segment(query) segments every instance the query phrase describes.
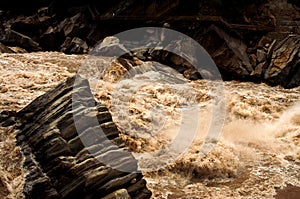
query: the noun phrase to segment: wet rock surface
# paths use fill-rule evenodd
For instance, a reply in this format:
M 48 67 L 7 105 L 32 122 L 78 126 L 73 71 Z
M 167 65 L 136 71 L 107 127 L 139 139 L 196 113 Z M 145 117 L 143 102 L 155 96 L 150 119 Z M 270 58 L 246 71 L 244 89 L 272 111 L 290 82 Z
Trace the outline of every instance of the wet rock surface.
M 1 112 L 1 127 L 11 126 L 18 130 L 17 137 L 17 145 L 19 145 L 25 158 L 24 163 L 24 168 L 26 172 L 26 177 L 23 192 L 26 198 L 117 198 L 121 197 L 128 198 L 149 198 L 151 193 L 146 186 L 146 182 L 143 178 L 142 174 L 137 170 L 137 162 L 130 153 L 125 151 L 125 146 L 119 135 L 117 127 L 113 122 L 110 114 L 105 106 L 95 102 L 90 91 L 88 81 L 76 76 L 69 78 L 50 91 L 39 97 L 27 106 L 18 112 L 8 111 Z M 87 121 L 91 121 L 93 117 L 98 118 L 99 125 L 94 126 L 86 123 Z M 73 104 L 74 96 L 80 96 L 80 100 Z M 109 160 L 109 167 L 105 161 L 105 160 Z M 88 119 L 82 121 L 85 116 Z M 105 132 L 101 134 L 101 129 Z

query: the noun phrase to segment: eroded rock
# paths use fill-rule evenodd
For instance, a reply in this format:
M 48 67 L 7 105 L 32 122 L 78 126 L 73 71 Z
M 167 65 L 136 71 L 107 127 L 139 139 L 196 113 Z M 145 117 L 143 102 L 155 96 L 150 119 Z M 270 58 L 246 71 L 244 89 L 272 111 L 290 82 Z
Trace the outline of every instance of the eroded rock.
M 274 48 L 270 64 L 265 72 L 264 77 L 270 83 L 275 85 L 280 84 L 284 86 L 288 86 L 288 84 L 290 88 L 292 85 L 297 86 L 298 79 L 299 75 L 299 61 L 300 41 L 300 37 L 297 35 L 290 35 L 290 36 L 278 43 Z
M 89 86 L 88 81 L 77 76 L 68 79 L 64 82 L 45 94 L 39 97 L 15 115 L 15 124 L 19 130 L 17 137 L 17 144 L 20 146 L 25 157 L 24 167 L 27 172 L 24 188 L 24 194 L 26 198 L 40 199 L 49 198 L 114 198 L 114 196 L 137 198 L 150 198 L 151 192 L 147 189 L 145 180 L 142 175 L 137 169 L 137 163 L 133 156 L 125 150 L 125 145 L 119 136 L 119 132 L 116 126 L 113 122 L 110 114 L 104 105 L 96 103 L 91 93 Z M 3 113 L 4 117 L 11 117 L 10 113 Z M 98 125 L 93 124 L 93 120 L 97 121 Z

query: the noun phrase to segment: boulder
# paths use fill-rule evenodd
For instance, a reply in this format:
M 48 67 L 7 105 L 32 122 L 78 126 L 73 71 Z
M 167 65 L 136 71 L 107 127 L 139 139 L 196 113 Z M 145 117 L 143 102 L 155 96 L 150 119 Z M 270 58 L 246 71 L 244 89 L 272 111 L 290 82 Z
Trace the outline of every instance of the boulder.
M 50 50 L 54 51 L 58 49 L 62 44 L 64 40 L 64 36 L 62 32 L 58 31 L 58 28 L 56 27 L 53 28 L 51 25 L 40 37 L 39 41 L 41 46 L 46 50 Z
M 300 41 L 300 35 L 291 35 L 276 44 L 273 51 L 270 63 L 264 75 L 264 79 L 269 83 L 273 85 L 281 85 L 285 87 L 298 86 L 297 82 L 299 82 L 299 63 Z
M 161 63 L 160 66 L 165 65 L 175 70 L 181 74 L 187 79 L 192 80 L 197 80 L 202 78 L 211 79 L 218 77 L 218 72 L 214 68 L 210 68 L 208 65 L 202 66 L 201 63 L 196 63 L 199 61 L 203 61 L 203 59 L 195 59 L 195 57 L 203 56 L 207 56 L 203 51 L 192 44 L 191 40 L 187 39 L 182 39 L 174 38 L 174 40 L 169 40 L 158 42 L 150 38 L 147 40 L 141 42 L 144 44 L 149 44 L 146 46 L 152 46 L 147 48 L 148 47 L 133 50 L 132 52 L 128 50 L 132 44 L 134 48 L 135 43 L 125 42 L 121 44 L 119 39 L 115 37 L 106 37 L 101 44 L 96 47 L 91 54 L 105 56 L 117 56 L 121 55 L 121 57 L 134 62 L 138 60 L 147 62 L 148 61 Z M 133 65 L 133 69 L 136 69 L 134 64 Z M 126 70 L 127 68 L 125 63 Z
M 67 37 L 63 44 L 62 44 L 60 49 L 61 49 L 62 52 L 72 54 L 80 54 L 89 52 L 89 47 L 86 42 L 81 39 L 77 37 L 75 37 L 72 39 L 69 37 Z
M 24 163 L 24 168 L 26 172 L 26 178 L 24 184 L 24 194 L 26 198 L 39 199 L 49 198 L 54 199 L 77 198 L 87 199 L 100 198 L 150 198 L 151 192 L 147 189 L 146 184 L 142 174 L 137 170 L 137 163 L 133 156 L 125 148 L 125 144 L 119 136 L 119 132 L 107 108 L 103 105 L 96 102 L 90 90 L 88 81 L 77 76 L 70 78 L 45 94 L 39 97 L 17 113 L 7 112 L 0 113 L 0 125 L 6 124 L 13 128 L 18 129 L 18 133 L 16 137 L 18 147 L 20 147 L 25 158 Z M 8 122 L 10 118 L 14 118 L 13 122 Z M 93 119 L 97 121 L 97 124 L 92 123 Z
M 15 19 L 10 21 L 10 28 L 15 31 L 19 32 L 30 37 L 34 37 L 38 35 L 41 27 L 41 25 L 37 16 L 35 15 L 31 15 L 33 16 L 20 16 Z
M 0 42 L 3 42 L 4 44 L 8 44 L 12 46 L 18 46 L 24 48 L 29 51 L 41 51 L 42 49 L 38 43 L 27 36 L 11 29 L 6 29 L 4 34 L 1 36 L 0 37 Z
M 64 20 L 59 23 L 58 28 L 59 30 L 63 31 L 65 37 L 79 37 L 86 36 L 89 32 L 88 21 L 87 23 L 85 16 L 81 13 L 79 13 L 73 16 L 74 17 L 64 19 Z

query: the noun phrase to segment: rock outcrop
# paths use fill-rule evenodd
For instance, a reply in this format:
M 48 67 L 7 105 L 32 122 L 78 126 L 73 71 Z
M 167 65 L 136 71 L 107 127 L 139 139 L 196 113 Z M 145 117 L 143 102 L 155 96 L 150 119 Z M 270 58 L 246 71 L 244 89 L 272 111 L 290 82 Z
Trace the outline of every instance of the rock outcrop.
M 300 39 L 300 35 L 291 35 L 280 42 L 275 46 L 272 54 L 270 59 L 270 63 L 263 77 L 269 82 L 274 85 L 278 85 L 279 84 L 284 83 L 283 86 L 290 88 L 299 85 L 300 77 Z
M 200 41 L 203 46 L 208 52 L 211 56 L 215 62 L 224 78 L 229 80 L 234 79 L 244 79 L 248 78 L 253 70 L 251 63 L 247 53 L 247 47 L 241 38 L 231 36 L 225 31 L 213 25 L 208 29 L 206 33 L 202 36 Z
M 127 152 L 126 147 L 119 136 L 119 132 L 116 126 L 112 121 L 112 117 L 105 106 L 96 102 L 93 97 L 90 90 L 88 81 L 77 76 L 70 78 L 45 94 L 39 97 L 19 112 L 2 112 L 0 122 L 2 126 L 8 126 L 13 125 L 18 130 L 17 139 L 17 143 L 21 148 L 25 158 L 24 167 L 27 172 L 24 188 L 24 194 L 26 198 L 38 199 L 53 198 L 84 198 L 88 199 L 97 198 L 150 198 L 151 192 L 147 189 L 145 180 L 137 168 L 137 163 L 131 153 Z M 90 121 L 97 120 L 97 126 Z
M 18 46 L 30 51 L 48 50 L 74 54 L 89 53 L 101 39 L 129 29 L 148 26 L 163 27 L 174 29 L 190 36 L 206 48 L 211 55 L 225 80 L 230 80 L 234 79 L 244 81 L 265 82 L 272 85 L 279 85 L 289 88 L 300 85 L 298 67 L 288 65 L 283 72 L 269 74 L 274 68 L 272 54 L 276 44 L 289 42 L 285 39 L 291 35 L 300 35 L 300 21 L 299 2 L 288 0 L 263 0 L 256 2 L 235 0 L 231 1 L 220 0 L 214 1 L 200 1 L 192 0 L 187 3 L 182 0 L 175 0 L 163 2 L 157 1 L 150 1 L 144 2 L 136 0 L 125 1 L 120 0 L 105 2 L 91 2 L 67 1 L 61 2 L 57 0 L 49 1 L 36 1 L 30 10 L 25 10 L 14 8 L 13 1 L 2 6 L 3 10 L 0 21 L 0 42 L 7 46 Z M 185 75 L 185 77 L 192 80 L 202 78 L 185 59 L 172 54 L 154 50 L 139 52 L 138 58 L 145 60 L 151 59 L 169 65 Z M 279 50 L 285 56 L 289 56 L 289 52 L 283 48 Z M 6 8 L 12 12 L 7 12 Z
M 6 29 L 4 35 L 3 33 L 0 37 L 0 42 L 2 42 L 8 45 L 13 46 L 19 46 L 23 48 L 28 49 L 32 51 L 41 51 L 42 49 L 38 43 L 28 36 L 18 32 L 11 29 Z

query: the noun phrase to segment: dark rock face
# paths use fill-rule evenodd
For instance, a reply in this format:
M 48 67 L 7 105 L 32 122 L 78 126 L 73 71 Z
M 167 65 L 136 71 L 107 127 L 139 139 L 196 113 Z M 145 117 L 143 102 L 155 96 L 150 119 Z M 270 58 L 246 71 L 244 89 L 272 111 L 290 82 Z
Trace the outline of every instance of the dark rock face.
M 66 53 L 89 53 L 101 39 L 129 29 L 148 26 L 163 27 L 174 29 L 190 36 L 202 45 L 211 55 L 225 80 L 235 79 L 245 81 L 265 82 L 274 85 L 281 85 L 288 88 L 299 86 L 298 65 L 284 67 L 285 71 L 278 73 L 271 73 L 275 66 L 271 62 L 276 61 L 272 58 L 275 45 L 281 42 L 285 43 L 288 36 L 300 34 L 300 13 L 297 1 L 291 0 L 262 0 L 254 2 L 247 0 L 240 0 L 227 1 L 223 0 L 209 1 L 202 1 L 192 0 L 188 3 L 182 0 L 173 0 L 164 2 L 158 1 L 143 1 L 133 0 L 127 1 L 119 0 L 104 2 L 82 1 L 70 1 L 47 0 L 34 2 L 31 9 L 14 8 L 13 2 L 0 3 L 0 11 L 2 6 L 3 10 L 0 21 L 0 42 L 7 46 L 18 46 L 30 51 L 46 50 L 59 51 Z M 187 62 L 185 58 L 156 50 L 146 49 L 136 53 L 137 57 L 142 60 L 154 60 L 170 66 L 183 73 L 186 78 L 193 80 L 202 78 L 192 65 Z M 289 52 L 282 49 L 282 53 L 288 56 Z
M 203 46 L 209 53 L 215 61 L 216 65 L 218 66 L 221 73 L 225 79 L 244 79 L 248 77 L 252 73 L 253 69 L 251 65 L 250 60 L 246 52 L 247 48 L 246 44 L 241 39 L 235 38 L 231 36 L 223 30 L 215 26 L 211 26 L 206 33 L 201 39 L 201 42 Z
M 150 198 L 151 193 L 146 187 L 146 182 L 143 178 L 142 174 L 137 171 L 137 162 L 130 153 L 125 151 L 125 145 L 119 136 L 119 132 L 116 126 L 113 122 L 110 114 L 104 105 L 96 103 L 92 95 L 87 81 L 78 77 L 67 78 L 67 80 L 49 92 L 39 97 L 26 107 L 17 113 L 5 112 L 1 113 L 1 124 L 11 125 L 15 123 L 16 128 L 20 131 L 17 135 L 17 144 L 20 146 L 25 157 L 24 168 L 28 171 L 25 182 L 24 191 L 26 198 L 40 199 L 51 198 L 118 198 L 118 196 L 126 198 Z M 79 101 L 72 103 L 74 96 L 80 96 Z M 96 118 L 98 125 L 89 122 Z M 110 166 L 106 165 L 109 160 Z M 103 134 L 100 133 L 102 128 Z
M 89 50 L 89 48 L 86 42 L 81 39 L 77 37 L 75 37 L 72 39 L 69 37 L 67 37 L 65 41 L 61 46 L 61 51 L 66 53 L 75 54 L 87 53 Z
M 271 58 L 271 62 L 265 73 L 265 79 L 269 82 L 275 85 L 282 83 L 284 83 L 284 86 L 289 87 L 296 86 L 299 81 L 299 67 L 300 61 L 299 63 L 300 54 L 299 56 L 300 50 L 300 36 L 295 35 L 291 35 L 277 44 L 274 48 L 273 53 Z
M 29 37 L 25 35 L 11 29 L 6 29 L 4 34 L 0 36 L 0 42 L 2 42 L 8 44 L 12 46 L 19 46 L 26 49 L 30 49 L 34 51 L 39 51 L 43 49 L 39 46 L 39 43 L 38 43 Z

